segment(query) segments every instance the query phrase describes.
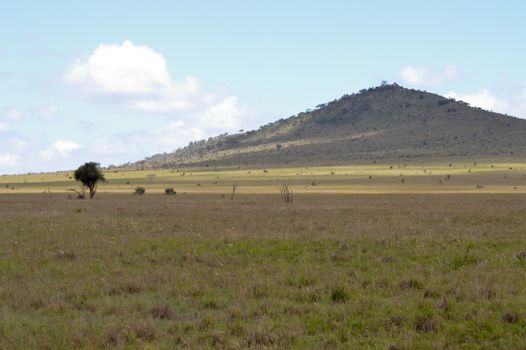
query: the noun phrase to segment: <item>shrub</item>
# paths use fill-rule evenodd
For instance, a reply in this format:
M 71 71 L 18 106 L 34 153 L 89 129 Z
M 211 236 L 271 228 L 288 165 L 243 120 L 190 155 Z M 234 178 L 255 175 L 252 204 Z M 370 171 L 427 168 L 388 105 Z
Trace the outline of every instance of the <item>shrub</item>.
M 139 195 L 140 196 L 144 194 L 145 194 L 146 191 L 144 187 L 139 187 L 141 186 L 137 187 L 136 187 L 133 194 L 135 195 Z
M 519 317 L 517 313 L 513 312 L 506 312 L 502 317 L 504 322 L 509 323 L 516 323 L 519 321 Z
M 424 316 L 418 317 L 415 323 L 415 330 L 420 333 L 423 333 L 436 332 L 438 327 L 436 323 L 432 318 Z
M 349 298 L 347 293 L 343 287 L 337 287 L 333 289 L 331 293 L 331 300 L 334 302 L 344 302 L 348 300 L 348 298 Z
M 475 265 L 479 263 L 479 259 L 475 256 L 467 253 L 466 254 L 455 257 L 452 262 L 452 266 L 453 270 L 456 270 L 464 266 Z
M 176 190 L 175 192 L 173 188 L 166 188 L 164 192 L 166 195 L 170 195 L 172 196 L 176 195 Z
M 161 306 L 157 306 L 152 309 L 151 309 L 150 313 L 154 318 L 163 319 L 169 320 L 173 318 L 174 314 L 173 310 L 167 305 L 163 305 Z

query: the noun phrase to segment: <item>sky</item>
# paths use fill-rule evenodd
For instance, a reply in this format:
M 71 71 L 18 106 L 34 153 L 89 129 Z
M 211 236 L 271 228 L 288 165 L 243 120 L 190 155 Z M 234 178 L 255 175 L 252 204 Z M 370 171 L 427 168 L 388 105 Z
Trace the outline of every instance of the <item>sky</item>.
M 191 141 L 255 128 L 277 119 L 287 117 L 349 93 L 380 84 L 383 80 L 452 97 L 486 109 L 526 118 L 526 44 L 526 1 L 403 1 L 274 0 L 128 1 L 53 1 L 2 0 L 0 15 L 0 174 L 49 171 L 74 169 L 86 161 L 96 161 L 105 166 L 139 160 L 154 154 L 173 151 Z

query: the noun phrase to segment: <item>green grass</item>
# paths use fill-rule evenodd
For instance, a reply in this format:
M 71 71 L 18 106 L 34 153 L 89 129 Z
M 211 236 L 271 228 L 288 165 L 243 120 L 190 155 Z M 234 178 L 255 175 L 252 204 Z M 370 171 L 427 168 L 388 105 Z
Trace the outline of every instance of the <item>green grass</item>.
M 194 347 L 245 347 L 250 345 L 284 347 L 334 347 L 385 348 L 394 344 L 411 347 L 443 347 L 454 344 L 472 348 L 488 347 L 511 348 L 520 344 L 525 335 L 523 323 L 509 324 L 501 320 L 507 309 L 524 316 L 525 310 L 520 298 L 508 297 L 502 286 L 513 288 L 518 292 L 524 291 L 524 283 L 511 283 L 498 277 L 501 269 L 508 269 L 508 277 L 519 277 L 524 271 L 513 258 L 513 250 L 505 247 L 480 247 L 487 260 L 509 255 L 505 261 L 487 266 L 482 277 L 480 269 L 467 266 L 452 272 L 450 266 L 464 250 L 464 246 L 442 249 L 434 244 L 424 244 L 419 255 L 402 253 L 415 250 L 416 242 L 404 242 L 391 252 L 399 258 L 387 263 L 384 243 L 358 242 L 346 247 L 346 241 L 282 242 L 258 240 L 229 245 L 220 241 L 172 243 L 168 240 L 148 241 L 148 249 L 126 247 L 130 252 L 120 259 L 108 259 L 105 255 L 106 265 L 94 264 L 81 269 L 75 280 L 71 265 L 81 264 L 85 258 L 81 255 L 67 262 L 41 261 L 40 276 L 29 295 L 14 305 L 17 312 L 4 312 L 3 334 L 13 343 L 22 347 L 47 344 L 52 347 L 85 346 L 89 347 L 154 345 L 173 347 L 188 345 Z M 410 276 L 418 276 L 416 286 L 404 287 L 403 281 Z M 423 318 L 433 325 L 431 330 L 417 328 Z M 53 286 L 47 285 L 47 293 L 39 288 L 39 281 L 53 281 Z M 479 279 L 495 278 L 491 283 L 477 286 Z M 164 314 L 156 312 L 160 307 L 168 310 Z
M 76 200 L 69 189 L 78 187 L 67 172 L 0 177 L 0 317 L 0 348 L 233 348 L 248 348 L 481 349 L 520 348 L 526 335 L 526 283 L 523 278 L 526 267 L 525 212 L 526 167 L 522 164 L 444 164 L 414 166 L 392 165 L 250 169 L 106 171 L 107 183 L 101 185 L 95 201 Z M 287 183 L 296 194 L 293 206 L 280 203 L 279 187 Z M 140 197 L 131 195 L 136 186 L 146 187 L 146 194 Z M 239 185 L 234 200 L 229 200 L 233 182 Z M 174 197 L 162 194 L 170 186 L 178 192 Z
M 522 348 L 526 335 L 526 252 L 526 215 L 526 197 L 521 194 L 354 194 L 346 195 L 299 193 L 293 205 L 281 204 L 279 194 L 241 194 L 232 200 L 217 193 L 168 196 L 148 193 L 139 198 L 130 194 L 100 193 L 95 201 L 68 199 L 66 194 L 3 194 L 0 198 L 0 348 L 18 349 L 125 348 L 167 349 L 172 348 L 246 348 L 467 349 L 499 349 Z

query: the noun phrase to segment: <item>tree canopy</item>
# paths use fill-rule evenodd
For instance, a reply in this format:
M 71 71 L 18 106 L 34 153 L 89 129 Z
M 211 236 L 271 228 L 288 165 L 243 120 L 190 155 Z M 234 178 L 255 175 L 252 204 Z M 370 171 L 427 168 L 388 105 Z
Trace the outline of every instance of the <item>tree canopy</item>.
M 82 186 L 82 193 L 84 197 L 86 189 L 88 189 L 90 198 L 91 199 L 95 196 L 96 192 L 97 184 L 100 182 L 104 182 L 105 178 L 100 169 L 100 164 L 96 162 L 87 162 L 79 167 L 74 173 L 75 180 L 80 182 Z

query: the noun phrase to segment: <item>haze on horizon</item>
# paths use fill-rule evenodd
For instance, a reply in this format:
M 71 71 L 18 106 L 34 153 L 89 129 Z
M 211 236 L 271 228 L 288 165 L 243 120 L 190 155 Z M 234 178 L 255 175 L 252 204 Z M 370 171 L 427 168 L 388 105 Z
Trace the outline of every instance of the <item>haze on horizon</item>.
M 106 165 L 138 160 L 156 153 L 169 152 L 191 141 L 241 129 L 250 129 L 280 118 L 286 117 L 349 93 L 388 81 L 453 97 L 482 108 L 526 118 L 526 48 L 521 44 L 526 27 L 526 5 L 519 1 L 469 4 L 450 1 L 353 3 L 346 1 L 249 3 L 245 1 L 214 2 L 158 1 L 131 5 L 124 1 L 94 1 L 81 5 L 63 1 L 36 2 L 18 1 L 4 4 L 0 22 L 0 174 L 71 169 L 86 161 L 96 160 Z

